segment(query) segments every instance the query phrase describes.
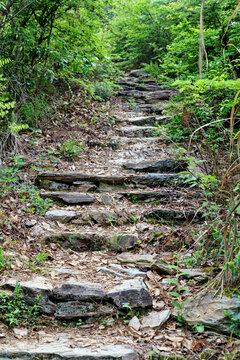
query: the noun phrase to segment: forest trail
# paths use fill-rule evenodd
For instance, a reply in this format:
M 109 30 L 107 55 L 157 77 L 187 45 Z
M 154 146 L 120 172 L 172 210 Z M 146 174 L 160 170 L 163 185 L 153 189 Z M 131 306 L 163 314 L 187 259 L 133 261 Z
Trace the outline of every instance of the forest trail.
M 114 125 L 106 130 L 109 141 L 105 147 L 92 151 L 88 163 L 78 163 L 82 171 L 43 173 L 38 175 L 36 182 L 44 197 L 53 198 L 55 206 L 46 213 L 44 224 L 37 224 L 31 231 L 36 240 L 44 243 L 50 248 L 51 258 L 42 265 L 42 271 L 29 276 L 11 273 L 1 280 L 2 289 L 12 292 L 18 279 L 25 298 L 32 303 L 36 302 L 36 296 L 40 295 L 39 303 L 43 314 L 40 327 L 28 333 L 23 328 L 14 334 L 9 333 L 1 343 L 0 352 L 1 359 L 119 359 L 125 360 L 148 359 L 153 349 L 160 353 L 187 356 L 194 353 L 187 348 L 196 340 L 187 328 L 177 328 L 171 311 L 169 291 L 173 291 L 174 285 L 166 282 L 166 278 L 172 278 L 174 271 L 170 266 L 173 262 L 172 250 L 176 242 L 183 240 L 189 226 L 198 226 L 202 216 L 197 212 L 199 192 L 188 187 L 179 173 L 188 167 L 187 162 L 177 159 L 174 149 L 162 136 L 154 136 L 157 124 L 167 124 L 169 118 L 161 114 L 173 91 L 157 83 L 140 77 L 138 71 L 134 71 L 119 83 L 121 99 L 112 107 L 111 114 L 115 120 Z M 205 275 L 198 271 L 189 271 L 188 278 L 204 279 Z M 124 101 L 126 97 L 133 100 Z

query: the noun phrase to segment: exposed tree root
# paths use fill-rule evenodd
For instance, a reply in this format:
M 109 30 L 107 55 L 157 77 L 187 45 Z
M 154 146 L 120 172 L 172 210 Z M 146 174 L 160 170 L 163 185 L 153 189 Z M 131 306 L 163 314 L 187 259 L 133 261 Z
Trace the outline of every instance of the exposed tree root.
M 18 135 L 12 132 L 9 131 L 4 134 L 3 135 L 1 139 L 0 150 L 0 159 L 3 159 L 7 154 L 12 152 L 15 154 L 20 154 L 22 151 L 22 145 Z

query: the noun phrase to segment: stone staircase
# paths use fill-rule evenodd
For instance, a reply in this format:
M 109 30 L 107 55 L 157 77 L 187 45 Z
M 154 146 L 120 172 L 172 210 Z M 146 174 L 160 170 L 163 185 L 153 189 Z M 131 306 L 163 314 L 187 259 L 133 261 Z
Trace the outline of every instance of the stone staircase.
M 187 169 L 188 165 L 185 161 L 175 159 L 172 147 L 167 147 L 164 139 L 154 136 L 156 129 L 155 124 L 166 124 L 169 119 L 162 115 L 163 104 L 176 92 L 155 82 L 150 82 L 143 78 L 138 78 L 134 72 L 129 77 L 120 82 L 119 96 L 123 99 L 133 98 L 135 102 L 134 108 L 124 101 L 114 108 L 115 123 L 111 130 L 107 129 L 106 138 L 116 145 L 89 154 L 88 166 L 79 160 L 79 169 L 87 167 L 87 171 L 44 173 L 38 175 L 36 182 L 43 198 L 51 198 L 54 202 L 53 208 L 48 211 L 42 223 L 29 228 L 30 233 L 35 242 L 48 245 L 51 256 L 42 266 L 41 275 L 34 274 L 22 279 L 12 274 L 1 279 L 1 286 L 4 291 L 13 292 L 18 279 L 27 303 L 34 304 L 38 295 L 40 308 L 46 322 L 40 334 L 34 334 L 21 340 L 9 337 L 0 347 L 0 359 L 120 359 L 124 360 L 147 359 L 152 343 L 143 344 L 134 336 L 130 342 L 128 333 L 129 325 L 117 323 L 119 316 L 125 316 L 129 309 L 134 313 L 135 309 L 143 313 L 157 308 L 158 298 L 145 282 L 147 270 L 154 270 L 164 276 L 173 275 L 173 270 L 163 258 L 154 254 L 155 243 L 148 254 L 146 243 L 151 240 L 147 236 L 158 232 L 159 227 L 169 230 L 168 237 L 176 223 L 180 226 L 201 221 L 201 216 L 198 212 L 198 192 L 186 186 L 184 178 L 178 173 Z M 169 317 L 169 310 L 164 305 L 158 313 L 158 322 L 155 328 L 159 328 Z M 79 327 L 64 327 L 65 322 L 77 322 L 83 325 Z M 51 318 L 51 326 L 47 325 Z

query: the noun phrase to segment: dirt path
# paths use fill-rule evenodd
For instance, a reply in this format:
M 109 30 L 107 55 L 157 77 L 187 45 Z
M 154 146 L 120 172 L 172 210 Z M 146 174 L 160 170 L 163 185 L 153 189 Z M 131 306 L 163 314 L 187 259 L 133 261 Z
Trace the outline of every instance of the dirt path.
M 44 221 L 33 226 L 29 223 L 30 234 L 36 243 L 41 242 L 50 255 L 42 265 L 40 273 L 28 272 L 21 273 L 11 270 L 2 276 L 1 285 L 4 291 L 13 291 L 18 279 L 26 301 L 36 304 L 36 296 L 40 295 L 39 301 L 42 315 L 36 327 L 9 331 L 4 327 L 4 335 L 0 340 L 0 359 L 125 359 L 149 359 L 153 352 L 165 354 L 186 356 L 190 359 L 198 359 L 197 353 L 217 339 L 215 335 L 195 337 L 187 328 L 178 326 L 171 314 L 172 309 L 170 291 L 174 291 L 174 285 L 166 282 L 166 277 L 174 278 L 174 272 L 169 265 L 173 263 L 172 249 L 178 248 L 175 243 L 185 238 L 189 225 L 197 228 L 202 217 L 198 212 L 198 192 L 186 187 L 179 173 L 187 168 L 188 164 L 176 158 L 175 153 L 163 138 L 154 136 L 157 124 L 167 124 L 168 118 L 160 113 L 173 92 L 170 88 L 165 89 L 159 84 L 132 76 L 123 80 L 120 84 L 123 88 L 120 92 L 122 97 L 134 99 L 130 102 L 120 101 L 110 110 L 114 125 L 102 129 L 105 139 L 105 147 L 94 147 L 88 155 L 80 160 L 72 172 L 39 173 L 36 182 L 44 197 L 52 198 L 55 206 L 46 213 Z M 197 279 L 205 276 L 200 272 L 188 273 L 194 285 L 198 289 Z M 183 278 L 181 286 L 187 282 Z

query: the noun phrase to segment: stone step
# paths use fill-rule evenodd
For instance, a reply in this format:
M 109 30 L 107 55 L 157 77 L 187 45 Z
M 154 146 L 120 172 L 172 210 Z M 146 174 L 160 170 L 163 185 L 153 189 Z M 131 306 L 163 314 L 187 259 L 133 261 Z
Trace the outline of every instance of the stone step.
M 132 125 L 134 126 L 128 126 L 120 128 L 117 128 L 116 131 L 119 134 L 123 136 L 130 137 L 153 137 L 154 133 L 156 130 L 156 128 L 155 127 L 147 126 L 136 126 Z
M 9 360 L 9 359 L 20 360 L 40 360 L 44 359 L 65 360 L 85 360 L 89 359 L 94 360 L 135 360 L 139 359 L 137 353 L 129 347 L 121 345 L 103 345 L 95 346 L 95 348 L 83 347 L 84 348 L 74 346 L 70 347 L 65 346 L 61 346 L 61 344 L 51 343 L 43 344 L 39 345 L 39 343 L 34 344 L 28 342 L 20 341 L 12 347 L 10 345 L 6 346 L 1 346 L 0 352 L 0 356 L 2 360 L 4 359 Z M 61 338 L 61 334 L 57 335 Z
M 164 109 L 164 106 L 161 102 L 161 105 L 154 104 L 150 104 L 144 103 L 146 104 L 139 104 L 132 110 L 133 114 L 135 112 L 143 112 L 149 114 L 163 115 L 162 114 L 162 113 Z
M 172 96 L 177 95 L 178 92 L 176 90 L 168 88 L 162 88 L 161 90 L 155 91 L 150 91 L 130 90 L 119 90 L 118 94 L 121 96 L 136 99 L 136 101 L 142 100 L 144 102 L 152 104 L 157 103 L 164 100 L 169 100 Z
M 124 251 L 135 248 L 139 243 L 139 238 L 137 233 L 112 233 L 105 234 L 98 231 L 79 231 L 74 231 L 56 232 L 49 232 L 42 236 L 42 241 L 47 244 L 50 243 L 56 243 L 60 244 L 63 248 L 67 249 L 71 249 L 78 252 L 89 251 L 100 251 L 106 249 L 113 250 L 119 252 Z
M 149 116 L 147 117 L 140 117 L 129 119 L 128 122 L 130 124 L 133 126 L 152 126 L 156 125 L 156 123 L 160 125 L 165 124 L 170 121 L 170 117 L 166 116 L 157 116 L 159 117 L 153 116 Z
M 130 201 L 134 203 L 144 203 L 158 202 L 163 204 L 168 203 L 171 199 L 175 198 L 179 198 L 183 194 L 177 194 L 173 191 L 169 192 L 163 191 L 132 191 L 128 192 L 122 192 L 121 195 L 125 197 Z
M 70 205 L 81 205 L 90 204 L 96 201 L 94 196 L 90 194 L 78 193 L 70 192 L 72 193 L 62 192 L 46 192 L 41 194 L 42 199 L 43 198 L 49 198 L 53 200 L 58 202 L 63 203 Z
M 165 221 L 173 223 L 183 223 L 192 221 L 195 222 L 199 222 L 202 218 L 202 213 L 192 210 L 187 210 L 185 209 L 180 211 L 180 210 L 171 209 L 159 208 L 155 208 L 150 211 L 144 214 L 145 218 L 149 220 L 148 221 L 152 220 L 158 222 Z
M 41 188 L 47 189 L 51 186 L 52 182 L 59 184 L 65 184 L 69 186 L 68 189 L 71 190 L 71 187 L 76 183 L 85 182 L 87 181 L 95 184 L 98 189 L 100 185 L 110 185 L 115 186 L 122 185 L 127 187 L 127 185 L 131 185 L 131 187 L 145 186 L 152 187 L 158 186 L 181 185 L 185 184 L 184 181 L 186 176 L 181 175 L 177 174 L 155 174 L 133 175 L 102 175 L 86 174 L 75 172 L 56 173 L 46 172 L 38 175 L 36 179 L 36 184 Z
M 101 209 L 92 209 L 88 211 L 85 210 L 81 212 L 74 211 L 70 211 L 63 209 L 50 209 L 45 215 L 45 219 L 52 221 L 57 221 L 61 223 L 67 223 L 71 222 L 74 224 L 83 226 L 86 225 L 90 225 L 99 224 L 103 226 L 119 226 L 127 224 L 132 223 L 134 214 L 127 211 L 121 208 L 118 212 L 114 207 L 110 211 L 108 208 L 104 209 L 100 208 Z
M 44 314 L 50 315 L 59 320 L 73 320 L 84 319 L 114 314 L 119 310 L 126 310 L 126 302 L 133 308 L 148 308 L 152 307 L 152 298 L 146 287 L 142 276 L 136 277 L 129 279 L 118 279 L 114 282 L 118 285 L 112 285 L 108 288 L 103 283 L 92 283 L 80 280 L 72 277 L 65 281 L 63 276 L 58 283 L 44 276 L 35 276 L 26 281 L 23 281 L 13 278 L 7 280 L 0 285 L 4 293 L 6 289 L 9 297 L 14 296 L 14 290 L 18 280 L 19 289 L 26 303 L 30 305 L 38 303 L 40 312 Z
M 127 163 L 123 165 L 124 168 L 129 170 L 133 170 L 141 172 L 156 173 L 176 173 L 187 170 L 188 165 L 187 161 L 182 160 L 169 159 L 165 160 L 149 161 L 145 161 L 134 163 Z

